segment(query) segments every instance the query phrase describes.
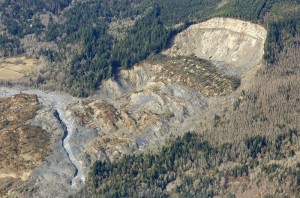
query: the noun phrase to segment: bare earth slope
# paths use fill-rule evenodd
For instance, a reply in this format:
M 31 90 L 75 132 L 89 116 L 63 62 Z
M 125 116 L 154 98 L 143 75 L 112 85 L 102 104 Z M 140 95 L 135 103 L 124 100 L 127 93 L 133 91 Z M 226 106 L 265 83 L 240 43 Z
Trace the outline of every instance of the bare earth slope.
M 176 36 L 172 47 L 164 52 L 164 54 L 172 56 L 185 55 L 183 56 L 195 55 L 197 57 L 222 63 L 230 66 L 227 70 L 232 70 L 240 73 L 240 69 L 244 71 L 260 63 L 264 52 L 264 44 L 267 33 L 263 27 L 252 23 L 230 18 L 214 18 L 205 22 L 193 25 Z

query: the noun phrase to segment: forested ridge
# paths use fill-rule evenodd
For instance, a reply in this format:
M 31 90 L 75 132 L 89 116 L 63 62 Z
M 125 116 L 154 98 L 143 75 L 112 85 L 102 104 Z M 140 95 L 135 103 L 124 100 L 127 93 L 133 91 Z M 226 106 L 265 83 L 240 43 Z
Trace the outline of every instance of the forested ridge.
M 284 36 L 291 33 L 282 30 L 288 28 L 283 24 L 290 24 L 288 20 L 295 17 L 282 16 L 276 12 L 281 4 L 293 6 L 299 4 L 299 0 L 265 0 L 261 1 L 255 0 L 233 0 L 223 6 L 219 6 L 222 0 L 180 1 L 142 0 L 110 1 L 106 0 L 102 1 L 93 0 L 83 1 L 77 1 L 71 5 L 71 0 L 58 0 L 49 2 L 40 0 L 33 4 L 28 1 L 19 1 L 7 0 L 0 4 L 1 20 L 3 31 L 1 38 L 1 56 L 9 56 L 27 53 L 20 41 L 33 34 L 39 42 L 56 43 L 57 49 L 49 47 L 34 51 L 35 56 L 43 56 L 49 61 L 50 66 L 42 70 L 38 78 L 37 84 L 46 84 L 42 86 L 59 88 L 77 96 L 86 97 L 99 87 L 103 80 L 114 75 L 122 68 L 130 68 L 137 63 L 160 51 L 170 44 L 174 35 L 191 24 L 216 16 L 234 17 L 252 21 L 268 27 L 269 31 L 265 59 L 271 63 L 275 63 L 274 51 L 281 51 L 280 43 Z M 275 13 L 273 17 L 267 18 L 268 13 Z M 288 26 L 293 30 L 292 35 L 296 34 L 293 27 Z M 299 21 L 293 19 L 296 27 Z M 276 21 L 279 17 L 281 22 Z
M 90 173 L 86 187 L 81 190 L 77 196 L 96 197 L 167 197 L 176 195 L 180 197 L 212 197 L 216 196 L 235 197 L 235 192 L 230 190 L 231 183 L 235 180 L 245 181 L 244 191 L 250 190 L 250 177 L 255 177 L 262 180 L 265 178 L 268 182 L 279 183 L 275 186 L 279 189 L 273 194 L 269 194 L 268 197 L 282 196 L 287 194 L 291 196 L 299 194 L 300 176 L 299 170 L 300 166 L 300 162 L 287 166 L 282 166 L 282 161 L 286 161 L 290 158 L 294 157 L 299 150 L 299 135 L 297 130 L 290 129 L 288 132 L 283 133 L 272 139 L 262 136 L 257 136 L 246 138 L 242 142 L 228 143 L 224 143 L 216 147 L 195 133 L 187 133 L 182 137 L 178 137 L 170 141 L 168 145 L 162 148 L 156 153 L 143 154 L 136 156 L 125 156 L 117 162 L 103 162 L 99 161 L 94 164 Z M 281 183 L 290 182 L 290 186 L 286 187 Z M 257 170 L 260 170 L 259 175 L 255 175 Z M 223 169 L 219 167 L 227 167 Z

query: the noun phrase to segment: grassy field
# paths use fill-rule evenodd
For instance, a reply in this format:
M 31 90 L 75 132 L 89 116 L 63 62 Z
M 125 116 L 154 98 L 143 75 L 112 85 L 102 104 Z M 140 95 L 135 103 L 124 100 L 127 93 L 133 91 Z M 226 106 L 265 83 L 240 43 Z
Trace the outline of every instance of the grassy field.
M 32 58 L 28 58 L 24 56 L 19 56 L 21 57 L 12 57 L 8 58 L 0 59 L 0 80 L 19 80 L 25 77 L 31 77 L 29 76 L 33 73 L 32 72 L 36 71 L 43 65 L 42 60 Z

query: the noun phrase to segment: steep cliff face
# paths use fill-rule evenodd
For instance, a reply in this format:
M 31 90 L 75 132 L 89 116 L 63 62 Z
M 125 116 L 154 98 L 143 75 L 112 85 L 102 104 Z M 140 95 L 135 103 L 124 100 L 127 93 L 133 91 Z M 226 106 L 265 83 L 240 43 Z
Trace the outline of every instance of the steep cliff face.
M 260 63 L 264 52 L 264 44 L 267 33 L 263 27 L 252 23 L 230 18 L 214 18 L 205 22 L 193 25 L 176 36 L 174 40 L 174 45 L 169 49 L 162 53 L 171 56 L 186 55 L 184 56 L 194 55 L 198 57 L 227 65 L 226 69 L 230 72 L 239 74 Z

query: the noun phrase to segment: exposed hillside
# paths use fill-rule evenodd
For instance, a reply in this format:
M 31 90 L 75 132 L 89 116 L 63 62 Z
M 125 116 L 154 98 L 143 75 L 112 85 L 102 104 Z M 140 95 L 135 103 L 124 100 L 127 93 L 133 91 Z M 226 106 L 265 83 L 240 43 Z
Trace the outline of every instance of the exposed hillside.
M 264 43 L 266 39 L 267 32 L 263 27 L 247 22 L 226 18 L 214 18 L 202 23 L 193 25 L 177 35 L 171 48 L 165 51 L 164 54 L 175 56 L 189 56 L 193 55 L 203 59 L 209 60 L 218 63 L 228 65 L 221 69 L 227 69 L 229 73 L 238 74 L 244 70 L 251 68 L 261 63 L 264 52 Z

